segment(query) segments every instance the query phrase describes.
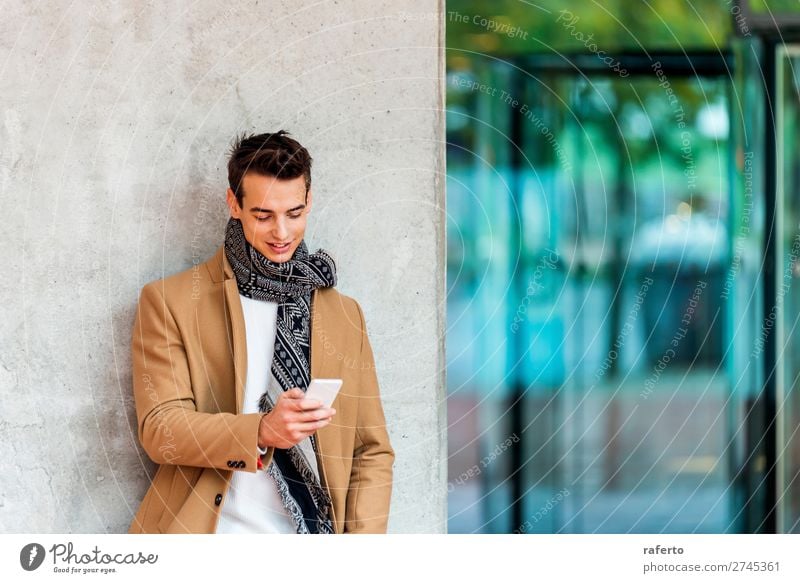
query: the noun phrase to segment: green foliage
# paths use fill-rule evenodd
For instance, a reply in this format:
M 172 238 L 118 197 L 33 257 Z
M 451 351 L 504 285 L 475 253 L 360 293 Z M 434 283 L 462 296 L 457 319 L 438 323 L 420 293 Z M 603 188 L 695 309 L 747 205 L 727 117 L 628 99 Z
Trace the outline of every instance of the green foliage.
M 752 12 L 762 14 L 771 14 L 775 15 L 784 14 L 795 14 L 800 12 L 800 4 L 795 0 L 747 0 Z
M 606 0 L 602 2 L 591 0 L 572 1 L 554 0 L 495 0 L 490 3 L 483 0 L 448 0 L 446 10 L 448 58 L 454 58 L 461 50 L 498 55 L 586 51 L 588 43 L 595 43 L 597 47 L 610 53 L 628 50 L 691 50 L 724 48 L 732 31 L 731 4 L 724 0 Z

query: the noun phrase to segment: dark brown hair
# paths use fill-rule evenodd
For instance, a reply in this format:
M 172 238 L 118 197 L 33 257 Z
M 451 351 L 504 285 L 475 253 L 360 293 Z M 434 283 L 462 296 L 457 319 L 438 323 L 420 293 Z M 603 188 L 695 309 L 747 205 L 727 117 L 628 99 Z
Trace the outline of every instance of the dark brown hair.
M 243 135 L 237 137 L 232 147 L 228 164 L 228 174 L 229 184 L 241 208 L 244 196 L 242 181 L 246 173 L 253 172 L 266 176 L 273 176 L 280 179 L 292 179 L 304 175 L 307 194 L 311 184 L 311 172 L 312 159 L 307 150 L 282 129 L 274 133 Z

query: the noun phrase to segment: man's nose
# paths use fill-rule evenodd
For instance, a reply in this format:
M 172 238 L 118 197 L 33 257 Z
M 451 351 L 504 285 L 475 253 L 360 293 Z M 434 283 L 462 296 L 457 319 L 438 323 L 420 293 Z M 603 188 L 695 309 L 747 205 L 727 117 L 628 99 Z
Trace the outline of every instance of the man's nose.
M 288 229 L 285 218 L 280 217 L 276 219 L 275 230 L 275 237 L 283 242 L 288 234 Z

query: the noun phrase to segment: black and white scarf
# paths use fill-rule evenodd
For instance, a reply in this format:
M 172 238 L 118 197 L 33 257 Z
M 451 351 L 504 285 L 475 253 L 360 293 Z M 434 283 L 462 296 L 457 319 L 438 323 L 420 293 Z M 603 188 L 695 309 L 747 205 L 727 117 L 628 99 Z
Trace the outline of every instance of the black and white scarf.
M 306 392 L 310 381 L 311 293 L 314 288 L 332 287 L 336 285 L 336 267 L 333 257 L 322 249 L 310 255 L 304 240 L 300 242 L 291 259 L 283 263 L 272 262 L 246 241 L 241 221 L 231 218 L 226 226 L 225 241 L 225 253 L 235 276 L 240 294 L 253 299 L 277 303 L 277 329 L 268 385 L 259 402 L 259 411 L 270 412 L 282 392 L 297 386 Z M 283 505 L 295 523 L 298 534 L 311 533 L 332 533 L 331 500 L 326 490 L 321 485 L 316 458 L 316 442 L 313 435 L 288 449 L 274 448 L 273 461 L 266 470 L 276 482 Z

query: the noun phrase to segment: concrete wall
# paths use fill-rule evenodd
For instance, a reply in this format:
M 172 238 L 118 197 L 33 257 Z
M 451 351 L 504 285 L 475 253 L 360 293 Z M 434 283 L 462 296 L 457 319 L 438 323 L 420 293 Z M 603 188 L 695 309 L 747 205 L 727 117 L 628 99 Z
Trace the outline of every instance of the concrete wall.
M 185 2 L 104 1 L 67 3 L 49 0 L 6 4 L 0 24 L 0 182 L 3 199 L 0 362 L 0 461 L 0 532 L 125 532 L 155 469 L 138 444 L 131 387 L 130 336 L 139 289 L 146 282 L 185 269 L 211 255 L 221 242 L 225 223 L 226 153 L 235 132 L 289 130 L 314 156 L 315 206 L 306 235 L 310 248 L 328 247 L 339 260 L 341 291 L 357 298 L 364 308 L 378 365 L 391 437 L 397 453 L 391 532 L 444 532 L 446 516 L 446 442 L 444 410 L 444 254 L 443 1 L 406 0 Z

